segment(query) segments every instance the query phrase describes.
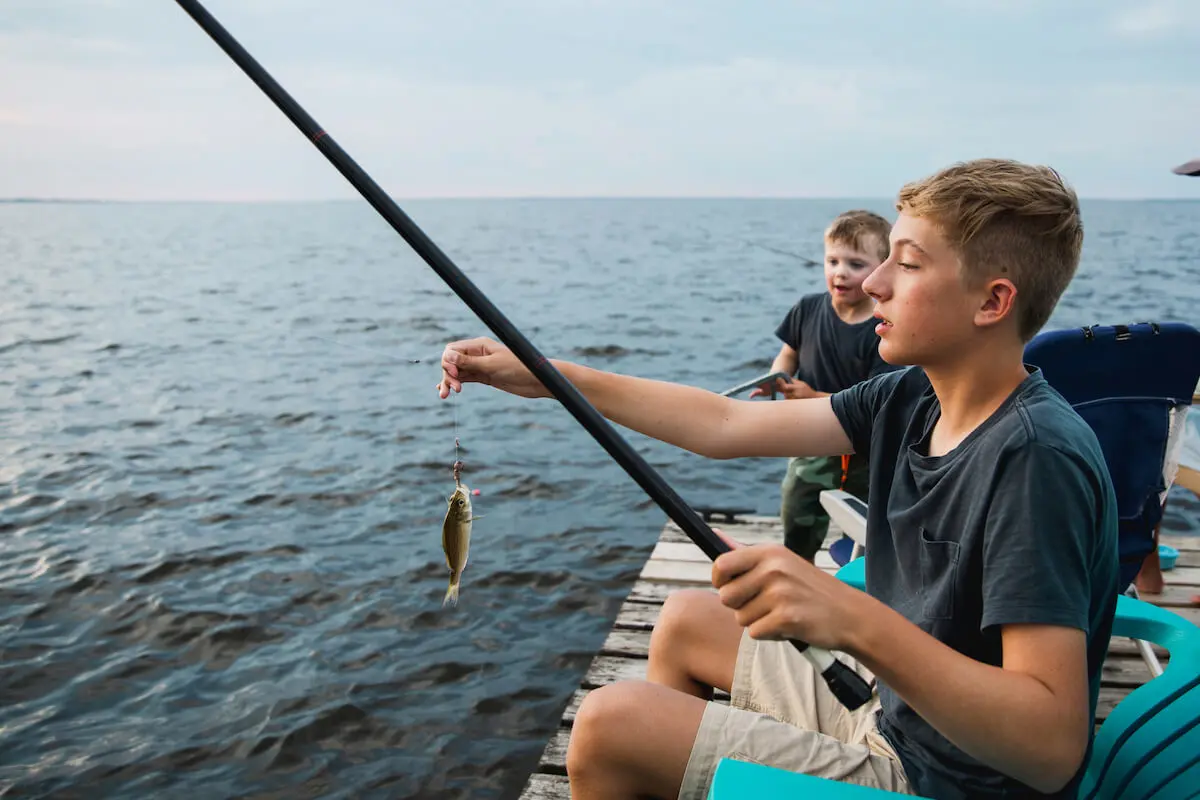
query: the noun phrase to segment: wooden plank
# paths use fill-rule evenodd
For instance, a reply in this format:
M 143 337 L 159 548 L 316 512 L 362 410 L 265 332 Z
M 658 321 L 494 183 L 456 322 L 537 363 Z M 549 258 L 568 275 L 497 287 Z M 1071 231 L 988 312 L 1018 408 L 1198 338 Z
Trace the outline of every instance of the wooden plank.
M 573 695 L 564 712 L 562 720 L 562 726 L 567 727 L 572 726 L 578 710 L 584 698 L 589 694 L 592 689 L 578 689 Z M 714 692 L 714 701 L 721 703 L 728 704 L 730 698 L 727 692 L 718 691 Z
M 647 563 L 658 561 L 674 561 L 702 563 L 706 565 L 711 565 L 711 561 L 697 546 L 690 542 L 670 542 L 660 541 L 653 550 Z M 814 563 L 823 569 L 836 570 L 841 568 L 833 559 L 827 550 L 821 550 L 815 556 Z
M 1121 637 L 1113 637 L 1110 640 L 1108 651 L 1109 656 L 1117 655 L 1124 656 L 1139 656 L 1139 652 L 1136 645 L 1132 640 Z M 1151 645 L 1154 651 L 1160 660 L 1164 665 L 1169 657 L 1168 651 L 1160 646 L 1156 645 Z
M 551 738 L 543 752 L 537 768 L 539 772 L 555 775 L 566 775 L 565 765 L 567 749 L 569 744 L 570 728 L 560 728 Z
M 1177 559 L 1177 566 L 1182 567 L 1200 567 L 1200 552 L 1181 550 Z
M 714 525 L 735 540 L 747 544 L 754 544 L 764 542 L 783 542 L 782 528 L 778 518 L 768 517 L 740 518 L 738 522 Z M 668 520 L 660 537 L 661 542 L 692 544 L 691 540 L 672 522 Z M 829 532 L 822 546 L 824 550 L 843 536 L 837 525 L 831 523 Z
M 1170 585 L 1175 586 L 1194 587 L 1200 587 L 1200 567 L 1185 567 L 1177 565 L 1175 567 L 1162 573 L 1165 581 L 1169 581 Z
M 1169 608 L 1170 610 L 1183 616 L 1189 616 L 1184 612 L 1197 610 L 1191 599 L 1197 594 L 1197 587 L 1180 586 L 1167 583 L 1162 593 L 1153 594 L 1149 593 L 1142 593 L 1139 598 L 1144 601 L 1156 605 Z M 1164 581 L 1172 581 L 1173 570 L 1163 573 Z
M 644 580 L 637 580 L 627 597 L 629 601 L 661 605 L 669 594 L 684 588 L 695 588 L 715 592 L 710 583 L 702 585 L 696 584 L 690 586 L 686 585 L 656 582 Z
M 608 635 L 601 647 L 599 654 L 643 659 L 648 658 L 649 644 L 651 636 L 651 630 L 612 630 Z
M 1180 534 L 1161 534 L 1159 539 L 1160 543 L 1167 544 L 1178 550 L 1183 551 L 1200 552 L 1200 536 Z
M 645 680 L 647 660 L 639 658 L 629 658 L 618 656 L 597 656 L 589 667 L 582 682 L 583 688 L 590 689 L 624 680 Z
M 648 561 L 642 571 L 640 577 L 644 580 L 661 583 L 676 584 L 684 584 L 690 586 L 698 586 L 711 585 L 711 563 L 690 562 L 682 561 Z
M 570 790 L 568 778 L 564 775 L 544 774 L 534 772 L 518 800 L 567 800 L 570 796 Z
M 631 630 L 642 629 L 650 629 L 657 621 L 661 608 L 660 604 L 642 603 L 626 600 L 619 610 L 614 624 L 614 628 Z
M 647 581 L 668 584 L 681 584 L 698 587 L 703 586 L 711 586 L 712 564 L 708 561 L 703 562 L 689 561 L 648 561 L 641 573 L 640 578 Z M 837 571 L 836 566 L 830 566 L 824 570 L 831 574 Z

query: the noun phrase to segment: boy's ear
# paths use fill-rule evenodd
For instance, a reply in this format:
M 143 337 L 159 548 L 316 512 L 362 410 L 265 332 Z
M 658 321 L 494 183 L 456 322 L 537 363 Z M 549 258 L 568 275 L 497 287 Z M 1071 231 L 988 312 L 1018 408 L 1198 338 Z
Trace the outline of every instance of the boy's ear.
M 976 324 L 985 327 L 995 325 L 1006 319 L 1014 317 L 1016 299 L 1018 291 L 1012 281 L 1006 278 L 993 278 L 985 283 L 982 294 L 982 301 L 975 315 Z

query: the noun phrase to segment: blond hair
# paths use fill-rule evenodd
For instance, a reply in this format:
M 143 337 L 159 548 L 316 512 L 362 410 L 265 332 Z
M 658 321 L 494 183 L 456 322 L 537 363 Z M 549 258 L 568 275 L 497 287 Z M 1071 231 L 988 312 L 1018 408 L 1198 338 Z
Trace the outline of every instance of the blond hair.
M 833 243 L 842 244 L 864 253 L 875 253 L 881 262 L 887 259 L 890 247 L 891 224 L 881 216 L 868 210 L 856 209 L 842 213 L 834 219 L 825 232 L 825 241 Z
M 937 225 L 961 258 L 965 280 L 971 286 L 996 276 L 1006 277 L 1018 288 L 1015 303 L 1019 336 L 1026 343 L 1044 326 L 1077 269 L 1083 240 L 1083 228 L 1077 195 L 1054 169 L 1002 159 L 979 159 L 953 165 L 925 179 L 905 185 L 898 194 L 896 207 L 899 212 L 928 219 Z

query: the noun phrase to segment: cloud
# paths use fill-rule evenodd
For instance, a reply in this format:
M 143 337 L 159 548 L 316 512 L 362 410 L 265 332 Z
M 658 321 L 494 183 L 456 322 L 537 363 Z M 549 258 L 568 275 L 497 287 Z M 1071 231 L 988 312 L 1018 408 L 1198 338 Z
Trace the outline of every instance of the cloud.
M 1140 39 L 1161 37 L 1178 30 L 1185 23 L 1185 14 L 1183 4 L 1176 2 L 1159 2 L 1125 9 L 1112 17 L 1110 25 L 1113 32 L 1122 37 Z

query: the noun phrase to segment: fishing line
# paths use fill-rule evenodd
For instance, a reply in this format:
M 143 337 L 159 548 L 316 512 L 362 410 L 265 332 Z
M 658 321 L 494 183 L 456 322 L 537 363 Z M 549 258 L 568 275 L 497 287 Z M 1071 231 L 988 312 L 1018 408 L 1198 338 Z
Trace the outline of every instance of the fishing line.
M 793 258 L 804 262 L 806 266 L 814 267 L 823 265 L 821 261 L 818 261 L 794 252 L 750 240 L 742 240 L 745 244 L 761 248 L 777 254 Z
M 451 405 L 453 410 L 454 426 L 454 447 L 455 456 L 452 469 L 456 486 L 461 485 L 461 474 L 465 466 L 461 460 L 460 454 L 459 428 L 457 403 L 452 395 L 451 400 Z

